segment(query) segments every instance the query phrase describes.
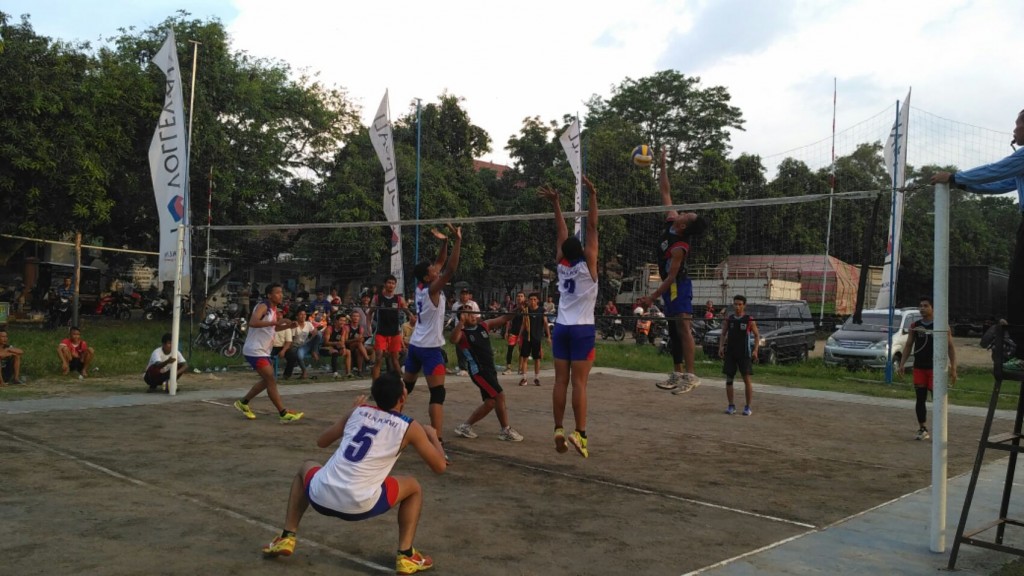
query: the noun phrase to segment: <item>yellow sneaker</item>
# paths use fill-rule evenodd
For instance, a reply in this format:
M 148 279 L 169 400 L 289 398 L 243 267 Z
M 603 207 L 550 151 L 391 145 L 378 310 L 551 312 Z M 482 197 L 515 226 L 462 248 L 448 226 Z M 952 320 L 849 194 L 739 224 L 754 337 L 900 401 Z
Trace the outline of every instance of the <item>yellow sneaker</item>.
M 554 440 L 557 453 L 565 453 L 568 449 L 566 441 L 565 433 L 563 428 L 556 428 L 554 434 Z
M 287 410 L 284 415 L 279 416 L 279 421 L 282 423 L 286 423 L 293 422 L 299 420 L 304 416 L 304 412 L 296 412 L 289 410 Z
M 296 540 L 295 536 L 277 537 L 269 544 L 262 548 L 263 555 L 267 558 L 273 558 L 279 556 L 290 556 L 294 551 Z
M 255 413 L 251 409 L 248 404 L 241 403 L 241 400 L 236 400 L 233 405 L 236 409 L 243 413 L 246 418 L 251 420 L 256 418 Z
M 574 431 L 569 435 L 568 440 L 581 456 L 588 459 L 589 455 L 587 445 L 587 438 L 581 436 L 578 431 Z
M 396 559 L 396 574 L 412 574 L 430 569 L 433 565 L 432 558 L 422 554 L 414 548 L 412 556 L 406 556 L 402 553 L 398 553 Z

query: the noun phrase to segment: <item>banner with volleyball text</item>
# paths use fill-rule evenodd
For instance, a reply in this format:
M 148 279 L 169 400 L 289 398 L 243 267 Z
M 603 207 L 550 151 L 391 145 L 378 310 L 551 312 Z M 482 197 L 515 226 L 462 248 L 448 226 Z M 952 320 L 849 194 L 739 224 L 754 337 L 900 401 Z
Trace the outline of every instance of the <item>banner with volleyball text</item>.
M 148 153 L 151 176 L 159 218 L 160 249 L 158 278 L 160 282 L 175 281 L 177 252 L 177 226 L 185 225 L 185 236 L 181 284 L 183 292 L 188 292 L 191 282 L 191 272 L 189 254 L 191 239 L 187 210 L 187 161 L 186 122 L 182 95 L 181 76 L 176 49 L 176 42 L 173 30 L 168 30 L 168 35 L 163 45 L 151 61 L 165 73 L 164 102 Z
M 559 139 L 566 154 L 576 180 L 576 188 L 574 196 L 574 211 L 578 212 L 582 211 L 582 181 L 581 170 L 582 166 L 581 157 L 580 125 L 578 118 L 575 118 L 565 131 L 560 135 Z M 574 220 L 574 235 L 580 236 L 582 225 L 582 218 L 577 216 Z
M 901 250 L 902 225 L 905 195 L 903 189 L 906 177 L 906 165 L 911 91 L 909 91 L 899 111 L 898 118 L 894 123 L 883 149 L 883 160 L 892 182 L 893 192 L 890 227 L 882 275 L 882 282 L 876 303 L 876 309 L 888 309 L 896 292 Z
M 389 102 L 387 89 L 370 128 L 370 135 L 371 141 L 384 170 L 384 188 L 383 209 L 386 220 L 393 222 L 400 220 L 399 201 L 397 183 L 397 172 L 394 159 L 394 153 L 392 129 L 389 117 Z M 403 293 L 405 284 L 403 270 L 401 230 L 400 225 L 391 225 L 390 243 L 391 257 L 391 272 L 397 279 L 397 293 Z

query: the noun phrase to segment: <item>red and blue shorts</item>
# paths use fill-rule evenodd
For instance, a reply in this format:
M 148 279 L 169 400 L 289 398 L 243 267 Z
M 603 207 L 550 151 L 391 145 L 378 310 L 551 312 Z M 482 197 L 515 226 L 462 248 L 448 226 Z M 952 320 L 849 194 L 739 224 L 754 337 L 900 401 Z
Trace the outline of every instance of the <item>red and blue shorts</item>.
M 307 498 L 313 508 L 320 514 L 339 518 L 346 521 L 358 521 L 374 517 L 385 513 L 392 508 L 397 501 L 399 490 L 398 481 L 392 476 L 387 476 L 381 486 L 381 494 L 377 501 L 371 509 L 360 513 L 348 513 L 335 510 L 316 503 L 310 496 L 310 485 L 314 476 L 321 469 L 320 465 L 310 469 L 304 477 L 304 486 Z
M 555 359 L 573 361 L 593 361 L 595 352 L 595 335 L 596 331 L 594 325 L 568 325 L 556 324 L 552 333 L 552 352 Z
M 415 374 L 421 371 L 427 376 L 445 375 L 445 366 L 444 359 L 441 352 L 441 348 L 432 348 L 420 347 L 410 344 L 404 367 L 405 372 L 411 374 Z
M 270 357 L 262 356 L 258 357 L 245 355 L 245 359 L 254 370 L 259 370 L 259 368 L 263 366 L 267 366 L 272 367 L 273 365 Z

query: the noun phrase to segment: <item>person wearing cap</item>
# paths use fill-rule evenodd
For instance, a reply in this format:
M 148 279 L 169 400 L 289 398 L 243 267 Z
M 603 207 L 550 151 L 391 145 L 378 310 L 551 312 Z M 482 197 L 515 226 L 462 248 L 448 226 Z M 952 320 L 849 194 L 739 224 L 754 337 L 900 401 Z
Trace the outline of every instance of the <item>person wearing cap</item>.
M 166 392 L 171 373 L 172 365 L 176 363 L 177 378 L 181 378 L 187 371 L 187 363 L 180 351 L 172 351 L 172 333 L 166 333 L 162 335 L 161 346 L 153 350 L 149 359 L 148 365 L 144 375 L 144 381 L 148 387 L 148 392 L 158 392 L 163 388 Z
M 471 288 L 467 286 L 461 289 L 458 302 L 454 303 L 451 310 L 456 314 L 456 319 L 464 312 L 474 312 L 479 313 L 480 309 L 478 303 L 473 300 L 473 292 Z M 456 375 L 461 376 L 467 375 L 467 366 L 465 358 L 461 354 L 457 356 L 458 366 L 458 370 Z

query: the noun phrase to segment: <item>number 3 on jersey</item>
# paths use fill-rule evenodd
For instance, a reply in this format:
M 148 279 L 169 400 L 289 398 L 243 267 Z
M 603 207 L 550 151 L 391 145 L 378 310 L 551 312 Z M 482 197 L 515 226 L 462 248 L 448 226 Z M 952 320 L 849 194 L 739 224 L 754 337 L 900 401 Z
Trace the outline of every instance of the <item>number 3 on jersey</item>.
M 569 278 L 563 281 L 562 287 L 564 292 L 571 294 L 575 292 L 576 283 L 574 279 Z
M 351 462 L 359 462 L 365 457 L 373 443 L 373 438 L 380 430 L 364 426 L 355 434 L 343 453 L 344 457 Z

